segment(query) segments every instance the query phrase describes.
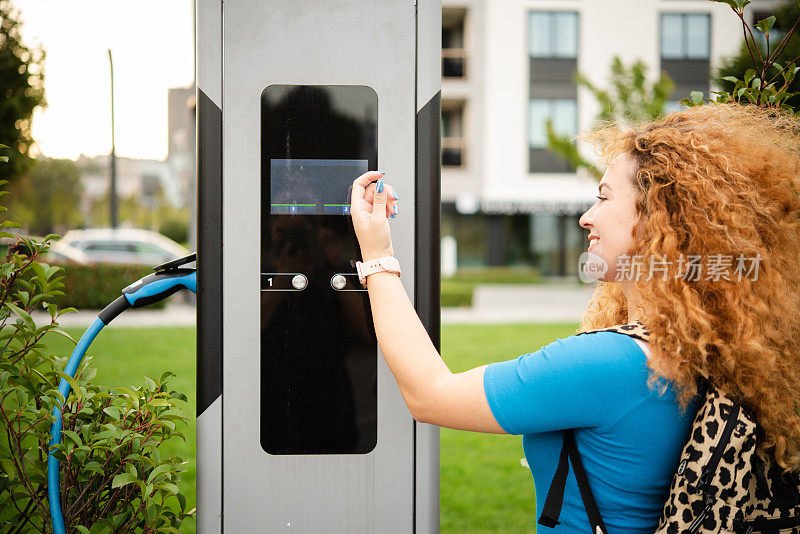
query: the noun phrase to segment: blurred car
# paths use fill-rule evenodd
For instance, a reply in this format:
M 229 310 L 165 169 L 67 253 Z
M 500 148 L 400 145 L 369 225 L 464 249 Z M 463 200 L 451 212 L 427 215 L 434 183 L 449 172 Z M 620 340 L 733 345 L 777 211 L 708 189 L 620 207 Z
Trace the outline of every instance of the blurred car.
M 48 264 L 71 265 L 86 265 L 91 263 L 85 252 L 67 244 L 61 244 L 57 241 L 50 245 L 50 250 L 44 256 L 43 261 Z
M 121 228 L 116 229 L 106 228 L 96 228 L 81 230 L 70 230 L 53 246 L 53 250 L 59 250 L 65 246 L 80 250 L 84 253 L 90 263 L 103 263 L 134 264 L 154 266 L 186 255 L 190 253 L 185 247 L 158 233 L 150 230 Z
M 53 250 L 54 245 L 56 245 L 57 241 L 51 241 L 49 251 L 39 257 L 39 261 L 52 265 L 55 264 L 65 265 L 70 264 L 85 265 L 90 263 L 86 254 L 82 251 L 68 245 L 59 245 L 57 250 Z M 0 240 L 0 258 L 5 258 L 7 253 L 14 253 L 29 257 L 33 251 L 23 242 L 14 237 L 2 237 Z M 27 236 L 38 242 L 42 242 L 44 238 L 40 236 Z

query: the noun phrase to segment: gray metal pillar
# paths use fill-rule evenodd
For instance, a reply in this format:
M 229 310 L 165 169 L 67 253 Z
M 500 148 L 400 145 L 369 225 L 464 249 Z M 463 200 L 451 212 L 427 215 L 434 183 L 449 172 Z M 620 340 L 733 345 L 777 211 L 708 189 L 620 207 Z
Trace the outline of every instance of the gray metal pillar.
M 275 420 L 269 412 L 276 403 L 263 388 L 265 371 L 278 372 L 267 362 L 293 343 L 264 345 L 270 306 L 286 304 L 291 297 L 264 300 L 264 269 L 277 234 L 290 248 L 304 246 L 291 234 L 296 227 L 330 243 L 352 240 L 351 234 L 334 236 L 315 231 L 318 220 L 340 225 L 342 215 L 276 215 L 276 204 L 265 203 L 265 170 L 279 160 L 265 148 L 265 132 L 273 127 L 264 109 L 268 87 L 365 86 L 377 97 L 377 121 L 375 142 L 378 169 L 388 171 L 387 180 L 401 193 L 401 214 L 392 224 L 395 253 L 404 269 L 403 282 L 435 344 L 439 343 L 439 161 L 441 2 L 417 0 L 317 0 L 310 2 L 266 0 L 197 0 L 197 68 L 199 253 L 198 322 L 198 533 L 226 532 L 433 533 L 439 528 L 439 428 L 414 422 L 379 351 L 374 349 L 376 418 L 374 447 L 365 452 L 333 453 L 266 446 L 264 440 Z M 298 140 L 288 138 L 283 162 L 332 159 L 330 155 L 317 156 L 290 146 Z M 309 266 L 309 290 L 320 290 L 320 307 L 339 296 L 318 280 Z M 297 331 L 297 321 L 289 319 L 283 331 Z M 292 311 L 300 321 L 304 310 L 293 304 Z M 356 291 L 347 300 L 367 298 Z M 291 389 L 295 377 L 287 376 L 286 387 Z M 305 354 L 312 368 L 316 354 Z M 293 221 L 287 227 L 273 221 Z M 334 357 L 321 351 L 318 358 Z

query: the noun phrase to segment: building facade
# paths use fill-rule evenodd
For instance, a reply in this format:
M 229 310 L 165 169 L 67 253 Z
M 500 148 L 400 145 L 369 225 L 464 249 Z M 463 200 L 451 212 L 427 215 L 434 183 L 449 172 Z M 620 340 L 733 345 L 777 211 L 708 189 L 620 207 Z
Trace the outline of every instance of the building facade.
M 722 58 L 738 52 L 742 34 L 737 17 L 726 4 L 696 0 L 443 0 L 442 34 L 442 235 L 456 238 L 458 267 L 482 265 L 528 265 L 537 268 L 543 276 L 576 277 L 579 257 L 587 247 L 588 232 L 578 225 L 579 218 L 596 200 L 598 180 L 584 172 L 577 172 L 547 148 L 546 124 L 549 119 L 555 131 L 569 136 L 590 129 L 601 109 L 589 91 L 575 85 L 574 74 L 579 71 L 599 87 L 607 87 L 611 60 L 617 55 L 626 66 L 640 59 L 647 64 L 653 81 L 663 69 L 672 77 L 676 87 L 667 110 L 679 109 L 679 101 L 697 89 L 710 96 L 710 73 Z M 777 2 L 757 0 L 747 9 L 761 19 Z

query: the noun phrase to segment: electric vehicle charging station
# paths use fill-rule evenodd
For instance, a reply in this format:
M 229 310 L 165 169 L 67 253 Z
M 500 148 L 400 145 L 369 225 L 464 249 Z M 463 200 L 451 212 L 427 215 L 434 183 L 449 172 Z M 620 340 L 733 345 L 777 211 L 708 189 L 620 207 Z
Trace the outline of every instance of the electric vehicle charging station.
M 197 0 L 198 298 L 197 524 L 199 534 L 222 532 L 383 533 L 439 532 L 439 429 L 413 421 L 377 345 L 366 291 L 360 286 L 352 261 L 361 258 L 349 214 L 348 187 L 366 170 L 384 170 L 401 197 L 401 213 L 391 224 L 395 254 L 403 269 L 402 280 L 437 348 L 439 344 L 439 161 L 441 2 L 421 0 L 318 0 L 302 2 L 262 0 Z

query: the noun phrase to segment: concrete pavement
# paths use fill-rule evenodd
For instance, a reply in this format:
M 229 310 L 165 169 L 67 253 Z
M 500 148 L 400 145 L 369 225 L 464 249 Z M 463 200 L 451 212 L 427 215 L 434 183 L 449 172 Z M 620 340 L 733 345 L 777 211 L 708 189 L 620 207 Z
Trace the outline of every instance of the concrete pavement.
M 468 308 L 442 308 L 442 324 L 454 323 L 485 324 L 533 322 L 539 323 L 562 322 L 578 322 L 584 313 L 594 288 L 594 284 L 585 286 L 555 284 L 551 285 L 489 285 L 476 287 L 473 297 L 473 306 Z
M 478 286 L 475 291 L 472 307 L 458 308 L 443 308 L 441 313 L 442 323 L 483 324 L 538 322 L 542 323 L 579 321 L 587 305 L 594 285 L 579 286 L 570 284 L 544 284 L 540 285 L 494 285 Z M 192 304 L 171 302 L 163 309 L 145 309 L 128 310 L 113 321 L 109 327 L 196 326 L 196 309 Z M 62 327 L 86 327 L 96 319 L 98 311 L 78 311 L 61 316 L 59 322 Z M 50 319 L 48 314 L 35 311 L 34 318 L 40 326 Z

